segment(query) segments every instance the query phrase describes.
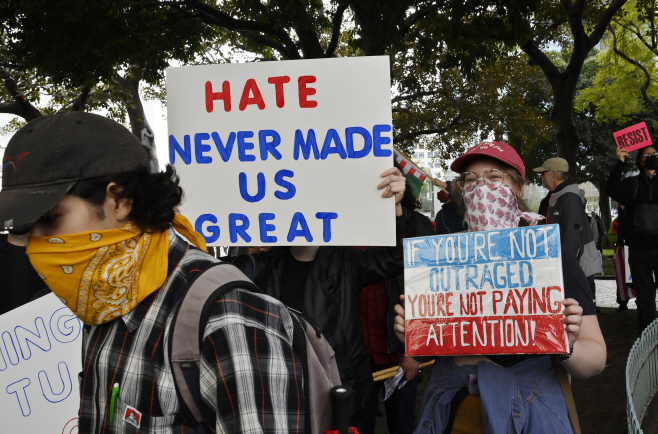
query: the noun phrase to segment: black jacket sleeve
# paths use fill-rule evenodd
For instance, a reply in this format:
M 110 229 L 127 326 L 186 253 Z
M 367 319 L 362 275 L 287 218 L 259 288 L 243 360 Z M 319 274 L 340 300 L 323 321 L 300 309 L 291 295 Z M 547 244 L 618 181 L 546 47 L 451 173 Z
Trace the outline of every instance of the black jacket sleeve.
M 394 277 L 403 272 L 403 239 L 413 236 L 413 227 L 410 223 L 412 213 L 408 212 L 403 206 L 403 212 L 402 216 L 396 217 L 396 245 L 391 247 L 378 247 L 365 250 L 353 251 L 352 253 L 353 257 L 347 261 L 348 265 L 354 265 L 348 269 L 353 273 L 358 283 L 355 287 L 358 291 L 365 286 L 383 281 Z
M 606 190 L 609 196 L 616 201 L 626 207 L 631 207 L 633 204 L 633 177 L 622 179 L 622 174 L 625 164 L 619 160 L 618 160 L 616 165 L 611 172 L 607 180 L 606 186 Z

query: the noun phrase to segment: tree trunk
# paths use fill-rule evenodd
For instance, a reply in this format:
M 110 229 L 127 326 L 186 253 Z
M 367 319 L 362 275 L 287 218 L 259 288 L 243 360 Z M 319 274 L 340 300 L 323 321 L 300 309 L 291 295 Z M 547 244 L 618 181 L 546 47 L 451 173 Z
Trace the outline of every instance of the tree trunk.
M 394 29 L 385 28 L 381 16 L 381 10 L 373 2 L 369 1 L 354 1 L 350 2 L 350 6 L 354 14 L 355 19 L 361 30 L 360 34 L 361 38 L 360 44 L 365 56 L 375 56 L 385 54 L 387 50 L 385 39 L 382 35 L 382 32 L 390 32 Z
M 557 151 L 557 156 L 566 159 L 569 165 L 569 173 L 570 177 L 569 182 L 575 182 L 577 179 L 577 164 L 576 157 L 578 148 L 580 144 L 580 140 L 574 120 L 573 114 L 574 106 L 575 85 L 569 83 L 571 76 L 565 80 L 561 80 L 559 84 L 553 88 L 554 98 L 554 106 L 551 115 L 551 119 L 555 126 L 556 131 Z
M 145 115 L 143 106 L 139 92 L 139 86 L 140 80 L 136 78 L 129 79 L 117 74 L 118 79 L 121 84 L 131 89 L 131 93 L 130 100 L 126 100 L 126 106 L 132 132 L 149 151 L 151 163 L 151 171 L 154 173 L 159 171 L 159 164 L 156 151 L 153 131 L 149 125 Z

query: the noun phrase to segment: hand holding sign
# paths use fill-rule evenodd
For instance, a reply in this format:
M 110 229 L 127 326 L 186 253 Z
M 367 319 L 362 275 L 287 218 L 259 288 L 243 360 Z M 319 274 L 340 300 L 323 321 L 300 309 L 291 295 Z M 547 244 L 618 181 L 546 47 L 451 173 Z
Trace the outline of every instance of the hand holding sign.
M 626 157 L 630 156 L 629 155 L 628 151 L 620 147 L 617 147 L 616 150 L 616 155 L 618 159 L 622 162 L 625 162 Z
M 406 179 L 396 167 L 392 167 L 383 172 L 381 176 L 385 178 L 377 187 L 379 190 L 383 189 L 382 197 L 389 198 L 395 195 L 396 211 L 396 216 L 402 216 L 402 209 L 400 204 L 406 187 Z
M 652 144 L 651 136 L 649 136 L 645 122 L 642 122 L 613 133 L 618 148 L 628 152 L 648 146 Z M 617 156 L 623 161 L 618 151 Z
M 582 324 L 582 317 L 583 309 L 576 300 L 572 298 L 564 299 L 562 303 L 566 306 L 563 312 L 564 316 L 562 321 L 565 325 L 565 329 L 569 338 L 569 343 L 572 344 L 577 340 L 580 333 L 580 329 Z

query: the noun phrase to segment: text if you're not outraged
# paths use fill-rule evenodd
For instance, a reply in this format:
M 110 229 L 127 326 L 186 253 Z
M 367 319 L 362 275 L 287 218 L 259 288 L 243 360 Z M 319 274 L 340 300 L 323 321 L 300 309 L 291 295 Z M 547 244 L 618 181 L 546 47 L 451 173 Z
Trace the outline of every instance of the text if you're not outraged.
M 406 339 L 406 351 L 408 355 L 549 354 L 567 352 L 567 342 L 562 319 L 564 292 L 558 224 L 540 226 L 406 239 L 404 243 Z

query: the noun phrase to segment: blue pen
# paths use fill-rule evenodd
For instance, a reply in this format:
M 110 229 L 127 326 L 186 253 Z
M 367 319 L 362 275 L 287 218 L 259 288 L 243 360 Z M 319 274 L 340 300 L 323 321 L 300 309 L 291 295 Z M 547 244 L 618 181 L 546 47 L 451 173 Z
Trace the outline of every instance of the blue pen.
M 111 424 L 113 422 L 115 406 L 115 399 L 119 392 L 119 383 L 115 383 L 112 389 L 111 396 L 110 407 L 110 411 L 109 420 Z

